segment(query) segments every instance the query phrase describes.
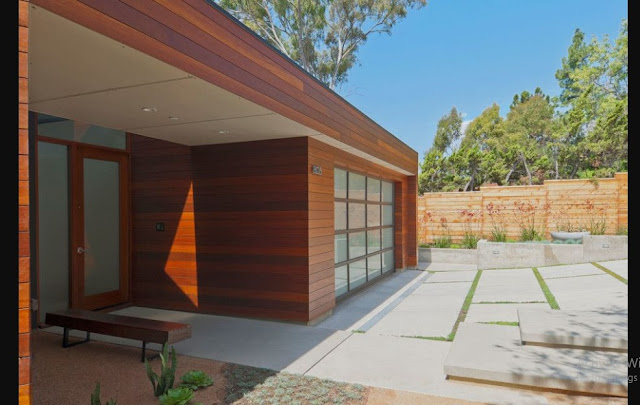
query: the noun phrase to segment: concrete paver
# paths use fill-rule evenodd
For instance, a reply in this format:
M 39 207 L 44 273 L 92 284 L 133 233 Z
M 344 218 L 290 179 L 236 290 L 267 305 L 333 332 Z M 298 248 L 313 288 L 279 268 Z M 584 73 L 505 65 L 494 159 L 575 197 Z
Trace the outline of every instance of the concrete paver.
M 472 282 L 477 274 L 477 271 L 453 271 L 449 272 L 439 272 L 435 273 L 426 279 L 425 283 L 435 283 L 458 282 Z
M 417 336 L 430 337 L 439 336 L 446 337 L 451 332 L 468 291 L 472 283 L 468 282 L 459 282 L 455 283 L 424 283 L 370 329 L 369 332 L 385 335 L 402 336 Z
M 536 278 L 531 269 L 507 269 L 505 270 L 487 270 L 483 271 L 474 295 L 473 302 L 518 302 L 547 301 Z
M 559 266 L 539 267 L 538 270 L 544 279 L 566 277 L 593 275 L 602 275 L 604 271 L 589 263 L 583 263 L 581 264 L 563 265 Z
M 561 310 L 584 310 L 604 312 L 628 312 L 628 286 L 607 274 L 593 276 L 549 279 L 545 280 L 550 290 L 555 297 Z
M 561 348 L 554 348 L 531 345 L 521 345 L 518 327 L 487 325 L 464 322 L 460 325 L 455 339 L 444 363 L 445 374 L 454 377 L 488 380 L 503 383 L 525 385 L 544 388 L 559 389 L 597 394 L 627 396 L 627 353 Z
M 604 314 L 599 312 L 562 310 L 519 308 L 518 315 L 521 341 L 528 343 L 554 345 L 565 345 L 583 347 L 628 350 L 628 314 Z

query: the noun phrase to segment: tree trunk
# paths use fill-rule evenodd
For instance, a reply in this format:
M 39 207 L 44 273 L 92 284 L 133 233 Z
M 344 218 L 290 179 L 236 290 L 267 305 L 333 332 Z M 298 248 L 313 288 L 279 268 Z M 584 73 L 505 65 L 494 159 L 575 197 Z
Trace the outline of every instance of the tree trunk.
M 532 185 L 532 178 L 531 173 L 529 169 L 525 158 L 523 153 L 521 151 L 520 153 L 520 157 L 523 163 L 526 173 L 527 173 L 529 185 Z
M 572 170 L 570 177 L 570 179 L 573 179 L 575 176 L 579 168 L 579 164 L 576 162 Z
M 505 179 L 505 185 L 508 185 L 510 178 L 515 169 L 517 162 L 516 160 L 512 165 L 512 166 L 507 175 Z
M 469 181 L 465 186 L 464 190 L 462 191 L 473 191 L 475 176 L 477 172 L 477 168 L 476 170 L 475 166 L 472 172 L 471 177 Z

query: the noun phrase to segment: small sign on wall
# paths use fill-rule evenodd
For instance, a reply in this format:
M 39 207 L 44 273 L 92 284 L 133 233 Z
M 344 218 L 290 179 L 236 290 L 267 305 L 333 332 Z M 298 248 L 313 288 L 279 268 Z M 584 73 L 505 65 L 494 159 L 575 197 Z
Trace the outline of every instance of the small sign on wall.
M 316 165 L 312 165 L 312 173 L 315 175 L 322 175 L 322 167 Z

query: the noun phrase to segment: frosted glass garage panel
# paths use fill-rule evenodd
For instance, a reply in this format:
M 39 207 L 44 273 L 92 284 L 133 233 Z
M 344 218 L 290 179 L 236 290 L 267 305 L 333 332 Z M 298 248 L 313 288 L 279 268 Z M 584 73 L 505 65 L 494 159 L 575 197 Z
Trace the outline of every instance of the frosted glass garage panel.
M 382 248 L 389 248 L 393 246 L 393 235 L 394 231 L 393 228 L 383 228 L 382 233 Z
M 367 272 L 366 265 L 367 260 L 363 259 L 349 264 L 349 281 L 350 289 L 354 289 L 356 287 L 365 283 L 366 279 Z
M 348 237 L 349 253 L 349 259 L 354 259 L 366 255 L 366 238 L 364 230 L 363 232 L 350 233 Z
M 348 260 L 348 251 L 347 238 L 347 234 L 339 234 L 334 236 L 334 249 L 335 263 L 339 263 Z
M 380 229 L 373 230 L 367 231 L 367 253 L 372 253 L 381 250 L 381 233 Z
M 348 212 L 349 218 L 348 229 L 356 229 L 365 228 L 366 223 L 365 220 L 365 204 L 348 202 Z
M 389 271 L 394 269 L 394 254 L 393 250 L 389 250 L 382 253 L 382 271 L 385 272 Z
M 348 280 L 347 265 L 342 266 L 335 268 L 335 292 L 336 296 L 342 295 L 348 291 Z
M 365 176 L 353 173 L 350 172 L 348 176 L 348 198 L 351 199 L 365 200 L 366 194 L 366 178 Z
M 334 198 L 347 198 L 347 172 L 343 170 L 335 168 L 334 171 Z
M 367 204 L 367 227 L 379 227 L 381 223 L 381 206 L 377 204 Z
M 382 208 L 382 225 L 385 226 L 389 225 L 393 225 L 393 206 L 389 205 L 383 205 Z
M 381 269 L 381 255 L 375 255 L 367 258 L 367 262 L 368 280 L 371 280 L 381 275 L 382 274 Z
M 347 204 L 343 202 L 334 202 L 334 226 L 335 230 L 345 230 L 347 227 Z
M 382 202 L 388 203 L 392 203 L 393 201 L 393 183 L 382 181 Z
M 379 202 L 381 199 L 381 184 L 380 180 L 369 178 L 367 178 L 367 200 L 372 201 Z

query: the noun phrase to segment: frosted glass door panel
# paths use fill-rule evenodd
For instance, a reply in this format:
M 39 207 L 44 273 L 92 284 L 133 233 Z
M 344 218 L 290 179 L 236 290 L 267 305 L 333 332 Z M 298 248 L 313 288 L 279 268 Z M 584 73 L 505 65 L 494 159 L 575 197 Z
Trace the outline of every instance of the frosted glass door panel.
M 69 190 L 68 151 L 67 146 L 63 145 L 43 142 L 38 142 L 38 226 L 39 292 L 40 322 L 44 322 L 46 313 L 69 308 Z
M 85 295 L 92 295 L 120 289 L 120 202 L 119 166 L 118 162 L 84 158 L 83 162 L 84 168 L 83 180 L 84 190 L 84 269 Z

